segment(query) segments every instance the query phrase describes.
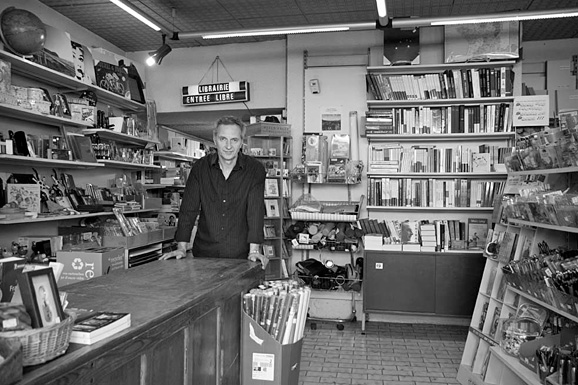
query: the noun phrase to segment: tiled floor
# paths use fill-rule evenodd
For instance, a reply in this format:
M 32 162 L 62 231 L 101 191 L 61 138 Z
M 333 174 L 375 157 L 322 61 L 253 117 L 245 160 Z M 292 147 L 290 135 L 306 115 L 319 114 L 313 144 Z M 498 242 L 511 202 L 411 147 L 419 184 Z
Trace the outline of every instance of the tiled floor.
M 384 323 L 379 322 L 367 323 L 365 336 L 361 332 L 361 322 L 345 323 L 344 331 L 337 330 L 335 322 L 315 322 L 316 330 L 308 320 L 303 344 L 299 385 L 327 384 L 384 385 L 458 384 L 456 377 L 467 334 L 467 327 L 421 324 Z

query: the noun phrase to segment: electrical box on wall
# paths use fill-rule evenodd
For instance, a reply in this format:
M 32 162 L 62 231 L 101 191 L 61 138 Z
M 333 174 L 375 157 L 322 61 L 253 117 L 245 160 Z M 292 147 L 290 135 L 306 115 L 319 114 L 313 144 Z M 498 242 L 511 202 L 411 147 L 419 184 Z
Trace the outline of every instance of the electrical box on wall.
M 310 89 L 313 94 L 318 94 L 320 93 L 320 89 L 319 80 L 317 79 L 311 79 L 309 82 Z

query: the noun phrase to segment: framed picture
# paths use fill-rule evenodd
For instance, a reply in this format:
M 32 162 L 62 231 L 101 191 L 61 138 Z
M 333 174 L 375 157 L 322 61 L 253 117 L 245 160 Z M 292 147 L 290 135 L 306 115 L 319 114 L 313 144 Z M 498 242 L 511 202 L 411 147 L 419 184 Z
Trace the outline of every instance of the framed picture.
M 52 268 L 46 268 L 37 270 L 27 271 L 18 276 L 18 281 L 24 305 L 31 318 L 33 328 L 38 328 L 50 326 L 60 322 L 64 319 L 64 313 L 60 302 L 60 298 L 57 287 Z

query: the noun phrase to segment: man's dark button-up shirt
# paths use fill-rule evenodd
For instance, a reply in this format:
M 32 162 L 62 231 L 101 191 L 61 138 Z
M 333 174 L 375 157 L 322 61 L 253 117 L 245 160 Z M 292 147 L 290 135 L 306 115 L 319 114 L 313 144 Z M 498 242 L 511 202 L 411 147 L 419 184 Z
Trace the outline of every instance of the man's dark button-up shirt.
M 194 257 L 219 258 L 247 258 L 250 243 L 261 244 L 263 240 L 265 169 L 260 162 L 249 156 L 239 153 L 236 164 L 226 180 L 219 165 L 217 154 L 210 154 L 197 161 L 192 167 L 189 175 L 181 204 L 175 241 L 188 243 L 197 217 L 199 217 L 198 226 L 193 245 L 193 253 Z

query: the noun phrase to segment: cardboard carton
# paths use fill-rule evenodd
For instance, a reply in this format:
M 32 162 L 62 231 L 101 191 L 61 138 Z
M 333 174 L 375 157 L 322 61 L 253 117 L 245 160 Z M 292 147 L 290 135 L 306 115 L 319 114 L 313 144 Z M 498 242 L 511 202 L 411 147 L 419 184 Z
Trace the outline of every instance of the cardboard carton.
M 243 311 L 242 314 L 241 347 L 242 351 L 241 358 L 241 385 L 298 385 L 302 345 L 304 340 L 302 339 L 295 343 L 291 344 L 282 345 L 276 340 L 254 320 Z
M 57 262 L 64 263 L 64 268 L 59 282 L 59 286 L 64 286 L 72 283 L 86 280 L 107 274 L 115 270 L 125 269 L 125 256 L 124 249 L 120 248 L 109 248 L 103 247 L 83 250 L 57 251 Z

